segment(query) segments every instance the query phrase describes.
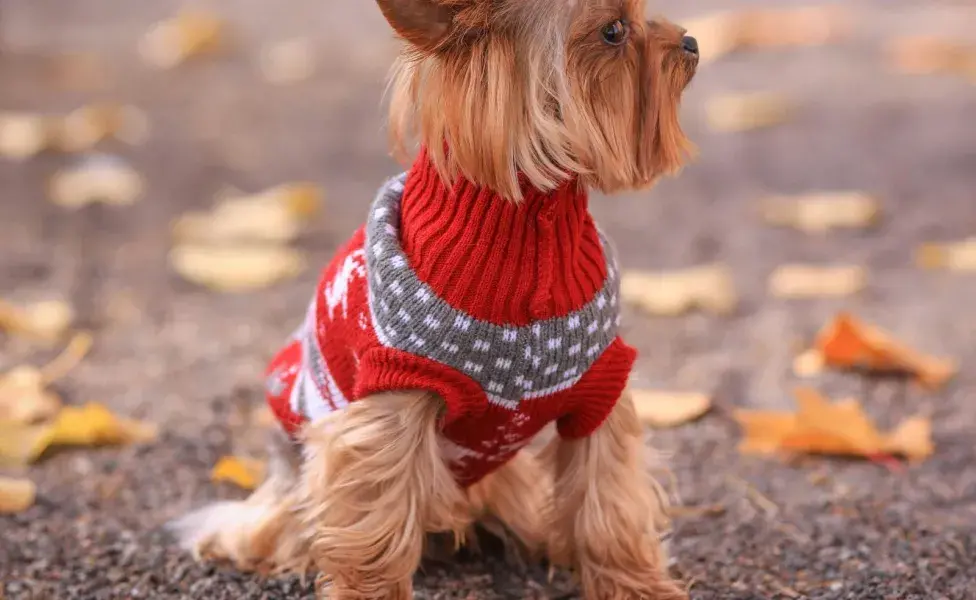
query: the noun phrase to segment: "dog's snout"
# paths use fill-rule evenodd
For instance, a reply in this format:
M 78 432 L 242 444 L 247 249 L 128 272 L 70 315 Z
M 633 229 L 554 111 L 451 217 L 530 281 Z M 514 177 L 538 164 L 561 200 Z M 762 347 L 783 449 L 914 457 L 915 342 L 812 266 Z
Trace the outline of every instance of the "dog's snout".
M 691 54 L 697 55 L 699 52 L 699 47 L 696 38 L 687 35 L 682 38 L 681 45 L 682 49 L 687 52 Z

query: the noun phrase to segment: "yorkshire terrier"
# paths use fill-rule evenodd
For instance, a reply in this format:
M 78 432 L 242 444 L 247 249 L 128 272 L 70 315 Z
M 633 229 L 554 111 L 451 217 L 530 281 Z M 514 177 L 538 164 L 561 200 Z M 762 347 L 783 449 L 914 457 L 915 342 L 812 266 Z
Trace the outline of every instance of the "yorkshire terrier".
M 233 560 L 238 567 L 266 572 L 318 570 L 332 599 L 349 600 L 407 600 L 428 532 L 452 532 L 462 541 L 475 522 L 499 523 L 526 546 L 575 571 L 587 600 L 686 599 L 684 588 L 669 577 L 660 538 L 666 507 L 644 464 L 642 430 L 625 388 L 636 353 L 619 338 L 619 271 L 612 249 L 588 213 L 588 188 L 609 193 L 650 187 L 660 176 L 676 172 L 692 149 L 677 120 L 680 97 L 698 67 L 698 42 L 667 20 L 645 20 L 643 0 L 377 0 L 381 12 L 405 45 L 391 81 L 391 137 L 399 153 L 414 141 L 421 147 L 408 172 L 387 182 L 376 196 L 366 221 L 325 269 L 303 324 L 269 366 L 266 388 L 270 405 L 290 438 L 279 437 L 268 480 L 246 501 L 215 504 L 183 518 L 175 525 L 183 542 L 199 555 Z M 538 457 L 523 448 L 550 422 L 559 433 Z

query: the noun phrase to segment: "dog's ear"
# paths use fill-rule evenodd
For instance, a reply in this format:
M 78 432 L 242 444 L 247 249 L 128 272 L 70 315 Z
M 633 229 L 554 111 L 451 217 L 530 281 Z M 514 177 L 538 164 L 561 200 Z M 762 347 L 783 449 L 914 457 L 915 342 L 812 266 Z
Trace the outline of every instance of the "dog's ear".
M 376 0 L 380 10 L 397 34 L 420 50 L 432 51 L 450 35 L 456 12 L 452 5 L 457 3 L 448 0 Z

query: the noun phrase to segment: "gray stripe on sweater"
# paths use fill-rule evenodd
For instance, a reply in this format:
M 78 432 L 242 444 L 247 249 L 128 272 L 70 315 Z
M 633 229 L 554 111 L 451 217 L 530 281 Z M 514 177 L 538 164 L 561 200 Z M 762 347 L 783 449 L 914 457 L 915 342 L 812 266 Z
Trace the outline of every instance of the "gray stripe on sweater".
M 451 306 L 420 280 L 410 266 L 399 240 L 400 206 L 406 177 L 405 173 L 384 183 L 373 204 L 366 225 L 366 251 L 370 309 L 375 330 L 382 344 L 450 366 L 479 382 L 491 401 L 513 408 L 522 400 L 550 394 L 575 384 L 615 338 L 619 324 L 619 274 L 613 249 L 608 240 L 600 234 L 607 265 L 607 276 L 600 291 L 582 308 L 563 317 L 541 320 L 525 326 L 502 326 L 479 320 Z

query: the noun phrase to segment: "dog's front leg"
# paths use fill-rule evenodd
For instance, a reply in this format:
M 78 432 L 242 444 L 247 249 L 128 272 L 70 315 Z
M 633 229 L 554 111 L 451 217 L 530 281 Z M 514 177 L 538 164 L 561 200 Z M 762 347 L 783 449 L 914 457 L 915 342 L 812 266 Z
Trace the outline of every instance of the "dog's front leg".
M 663 503 L 644 467 L 642 430 L 630 398 L 625 394 L 603 424 L 591 437 L 575 440 L 557 439 L 551 456 L 555 463 L 556 476 L 550 529 L 549 552 L 554 563 L 568 565 L 578 572 L 585 600 L 683 600 L 688 594 L 666 573 L 666 561 L 659 539 L 660 528 L 665 521 Z
M 404 600 L 412 598 L 411 579 L 420 562 L 425 533 L 433 531 L 464 531 L 469 513 L 463 495 L 442 458 L 437 441 L 437 422 L 441 399 L 425 393 L 392 393 L 361 399 L 330 418 L 311 424 L 306 431 L 306 455 L 301 480 L 301 503 L 312 559 L 330 585 L 330 598 L 337 600 Z

